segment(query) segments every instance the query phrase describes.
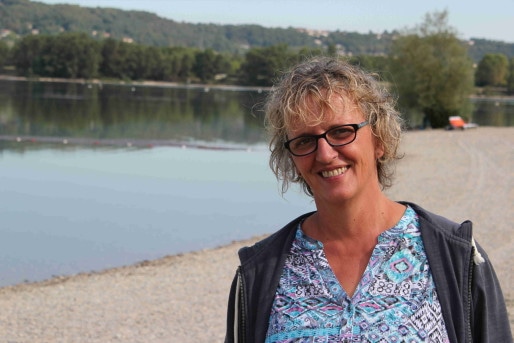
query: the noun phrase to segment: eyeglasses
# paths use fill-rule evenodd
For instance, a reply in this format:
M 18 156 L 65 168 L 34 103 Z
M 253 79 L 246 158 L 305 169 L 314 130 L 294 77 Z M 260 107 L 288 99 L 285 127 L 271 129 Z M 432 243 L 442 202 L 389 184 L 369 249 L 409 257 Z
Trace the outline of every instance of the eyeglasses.
M 369 123 L 365 121 L 358 124 L 351 124 L 343 125 L 332 128 L 321 134 L 317 135 L 305 135 L 294 138 L 283 143 L 285 147 L 293 156 L 303 156 L 308 155 L 316 151 L 318 147 L 318 142 L 320 138 L 324 138 L 330 146 L 335 147 L 343 146 L 351 143 L 356 139 L 357 131 Z

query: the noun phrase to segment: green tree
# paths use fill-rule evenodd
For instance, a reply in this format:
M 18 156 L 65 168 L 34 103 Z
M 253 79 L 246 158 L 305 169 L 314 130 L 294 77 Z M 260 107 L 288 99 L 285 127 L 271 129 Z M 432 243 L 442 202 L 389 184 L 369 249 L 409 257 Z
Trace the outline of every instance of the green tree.
M 294 61 L 296 62 L 300 62 L 304 60 L 312 58 L 316 56 L 321 56 L 325 54 L 326 56 L 327 52 L 326 54 L 321 48 L 316 48 L 302 47 L 304 48 L 299 49 L 295 56 L 294 57 Z
M 271 86 L 279 72 L 289 67 L 296 57 L 293 53 L 289 51 L 288 46 L 284 44 L 280 44 L 265 48 L 253 48 L 249 50 L 245 57 L 245 61 L 241 67 L 241 80 L 243 84 L 259 86 Z
M 215 80 L 217 76 L 222 76 L 224 73 L 224 77 L 232 72 L 232 66 L 231 62 L 228 57 L 222 54 L 214 52 L 214 50 L 210 49 L 205 50 L 196 52 L 195 59 L 193 67 L 193 71 L 198 78 L 203 82 L 211 82 Z
M 504 54 L 492 54 L 490 53 L 485 55 L 479 63 L 475 75 L 476 85 L 481 87 L 484 86 L 504 86 L 506 83 L 508 74 L 509 62 L 507 58 Z
M 192 69 L 195 61 L 195 50 L 191 48 L 175 47 L 166 47 L 162 49 L 163 58 L 162 65 L 163 80 L 168 81 L 188 81 L 192 73 Z
M 179 81 L 179 74 L 181 67 L 182 57 L 184 52 L 184 48 L 170 47 L 162 48 L 162 80 L 167 81 Z
M 218 68 L 217 63 L 217 57 L 215 53 L 212 49 L 207 49 L 202 51 L 198 51 L 195 55 L 195 61 L 193 67 L 193 71 L 198 78 L 203 82 L 208 82 L 212 81 L 217 73 Z
M 383 75 L 388 72 L 389 66 L 389 58 L 385 56 L 360 55 L 359 55 L 349 58 L 349 62 L 355 65 L 357 65 L 366 70 L 379 73 Z
M 123 78 L 134 80 L 143 79 L 146 72 L 142 63 L 142 59 L 143 51 L 142 46 L 134 44 L 128 43 L 123 43 L 121 46 L 122 56 L 125 58 L 123 59 L 122 72 Z
M 28 76 L 37 75 L 42 70 L 41 66 L 43 63 L 43 53 L 48 47 L 49 36 L 44 35 L 38 36 L 30 35 L 22 38 L 21 40 L 17 41 L 13 48 L 12 55 L 17 74 L 19 75 Z
M 335 44 L 333 43 L 329 43 L 327 47 L 327 55 L 330 56 L 334 57 L 337 56 L 337 48 Z
M 84 33 L 65 33 L 58 36 L 52 37 L 50 46 L 45 59 L 45 69 L 48 76 L 68 78 L 92 78 L 97 76 L 100 60 L 100 46 L 97 42 Z
M 13 49 L 13 60 L 18 74 L 29 76 L 35 75 L 44 76 L 70 78 L 91 78 L 97 75 L 100 56 L 98 43 L 83 33 L 65 33 L 58 36 L 27 36 L 17 42 Z
M 185 51 L 180 55 L 180 65 L 178 71 L 177 69 L 177 74 L 180 80 L 189 82 L 189 79 L 192 74 L 192 72 L 195 60 L 194 54 L 192 50 L 189 49 Z
M 4 41 L 0 41 L 0 71 L 8 61 L 9 59 L 10 50 L 8 46 Z
M 149 46 L 144 49 L 143 54 L 143 62 L 146 67 L 146 72 L 145 79 L 158 80 L 163 80 L 163 55 L 162 50 L 158 48 L 153 46 Z
M 113 39 L 109 38 L 102 42 L 100 51 L 101 57 L 101 62 L 99 66 L 99 72 L 101 76 L 106 77 L 121 78 L 122 74 L 121 70 L 122 66 L 123 58 L 120 46 L 121 42 Z
M 510 95 L 514 95 L 514 57 L 510 59 L 509 64 L 509 71 L 507 81 L 507 93 Z
M 158 51 L 154 50 L 158 48 L 147 48 L 143 46 L 131 43 L 117 41 L 112 39 L 107 39 L 101 44 L 100 54 L 102 60 L 99 67 L 100 74 L 105 77 L 109 77 L 134 80 L 147 78 L 155 74 L 155 70 L 159 68 L 156 64 L 160 64 L 159 60 L 160 56 Z
M 391 73 L 392 81 L 398 92 L 399 98 L 399 104 L 402 110 L 417 110 L 422 112 L 432 127 L 444 127 L 448 122 L 448 116 L 462 114 L 468 105 L 468 97 L 472 92 L 474 83 L 472 62 L 468 56 L 466 47 L 457 37 L 453 29 L 447 25 L 448 13 L 444 11 L 426 15 L 424 23 L 410 32 L 403 33 L 394 43 L 391 52 Z

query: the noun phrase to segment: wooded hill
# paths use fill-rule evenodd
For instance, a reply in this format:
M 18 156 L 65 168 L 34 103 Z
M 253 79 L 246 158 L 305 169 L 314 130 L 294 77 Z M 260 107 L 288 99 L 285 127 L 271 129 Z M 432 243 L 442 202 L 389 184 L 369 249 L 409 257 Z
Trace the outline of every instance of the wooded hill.
M 392 41 L 399 33 L 397 31 L 389 32 L 363 34 L 354 32 L 334 31 L 311 31 L 294 28 L 268 28 L 257 25 L 235 25 L 193 24 L 162 18 L 152 13 L 141 11 L 127 11 L 110 8 L 91 8 L 74 5 L 50 5 L 27 0 L 0 0 L 0 21 L 1 39 L 11 41 L 30 34 L 56 34 L 64 32 L 83 32 L 98 39 L 109 38 L 151 46 L 175 46 L 205 49 L 210 48 L 218 52 L 244 53 L 253 47 L 266 47 L 278 44 L 286 44 L 292 48 L 335 46 L 339 53 L 350 55 L 378 55 L 387 54 Z M 509 57 L 514 57 L 514 43 L 508 43 L 483 39 L 473 39 L 469 44 L 469 56 L 477 63 L 487 53 L 501 53 Z

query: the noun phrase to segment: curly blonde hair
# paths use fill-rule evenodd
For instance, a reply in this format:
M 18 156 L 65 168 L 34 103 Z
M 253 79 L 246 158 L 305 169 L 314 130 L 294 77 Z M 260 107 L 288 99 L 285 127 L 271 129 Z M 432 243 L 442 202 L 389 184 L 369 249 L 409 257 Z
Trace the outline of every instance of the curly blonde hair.
M 338 95 L 353 101 L 360 109 L 369 123 L 373 134 L 384 151 L 384 155 L 377 160 L 376 165 L 379 182 L 383 190 L 391 186 L 394 173 L 394 161 L 400 158 L 398 151 L 402 130 L 402 119 L 395 107 L 395 101 L 383 85 L 379 82 L 378 75 L 368 73 L 359 68 L 341 59 L 328 57 L 315 57 L 297 65 L 283 75 L 279 81 L 272 89 L 268 97 L 265 107 L 265 125 L 270 137 L 269 147 L 271 152 L 269 164 L 277 179 L 282 182 L 282 193 L 286 193 L 290 183 L 300 183 L 306 194 L 313 196 L 312 191 L 304 180 L 298 174 L 290 154 L 285 148 L 284 143 L 287 139 L 286 131 L 297 124 L 314 125 L 323 121 L 331 109 L 330 100 L 333 95 Z M 312 104 L 314 104 L 318 112 L 311 113 Z

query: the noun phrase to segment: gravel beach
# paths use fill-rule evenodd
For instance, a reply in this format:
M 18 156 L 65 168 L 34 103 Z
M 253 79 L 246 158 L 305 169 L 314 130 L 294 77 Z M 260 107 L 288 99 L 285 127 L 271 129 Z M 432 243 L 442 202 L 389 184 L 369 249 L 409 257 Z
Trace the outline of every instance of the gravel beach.
M 234 272 L 238 264 L 237 250 L 256 241 L 258 237 L 241 242 L 236 242 L 223 247 L 175 256 L 95 273 L 53 279 L 44 282 L 0 288 L 0 343 L 107 342 L 147 343 L 160 342 L 222 342 L 224 336 L 227 295 Z M 471 219 L 474 223 L 474 237 L 485 248 L 495 267 L 503 289 L 509 311 L 511 328 L 514 328 L 514 269 L 512 263 L 514 244 L 513 224 L 514 218 L 514 128 L 481 127 L 464 131 L 427 130 L 406 133 L 401 147 L 405 157 L 398 162 L 396 183 L 387 193 L 392 199 L 416 202 L 427 209 L 457 221 Z M 270 233 L 279 228 L 269 227 Z

